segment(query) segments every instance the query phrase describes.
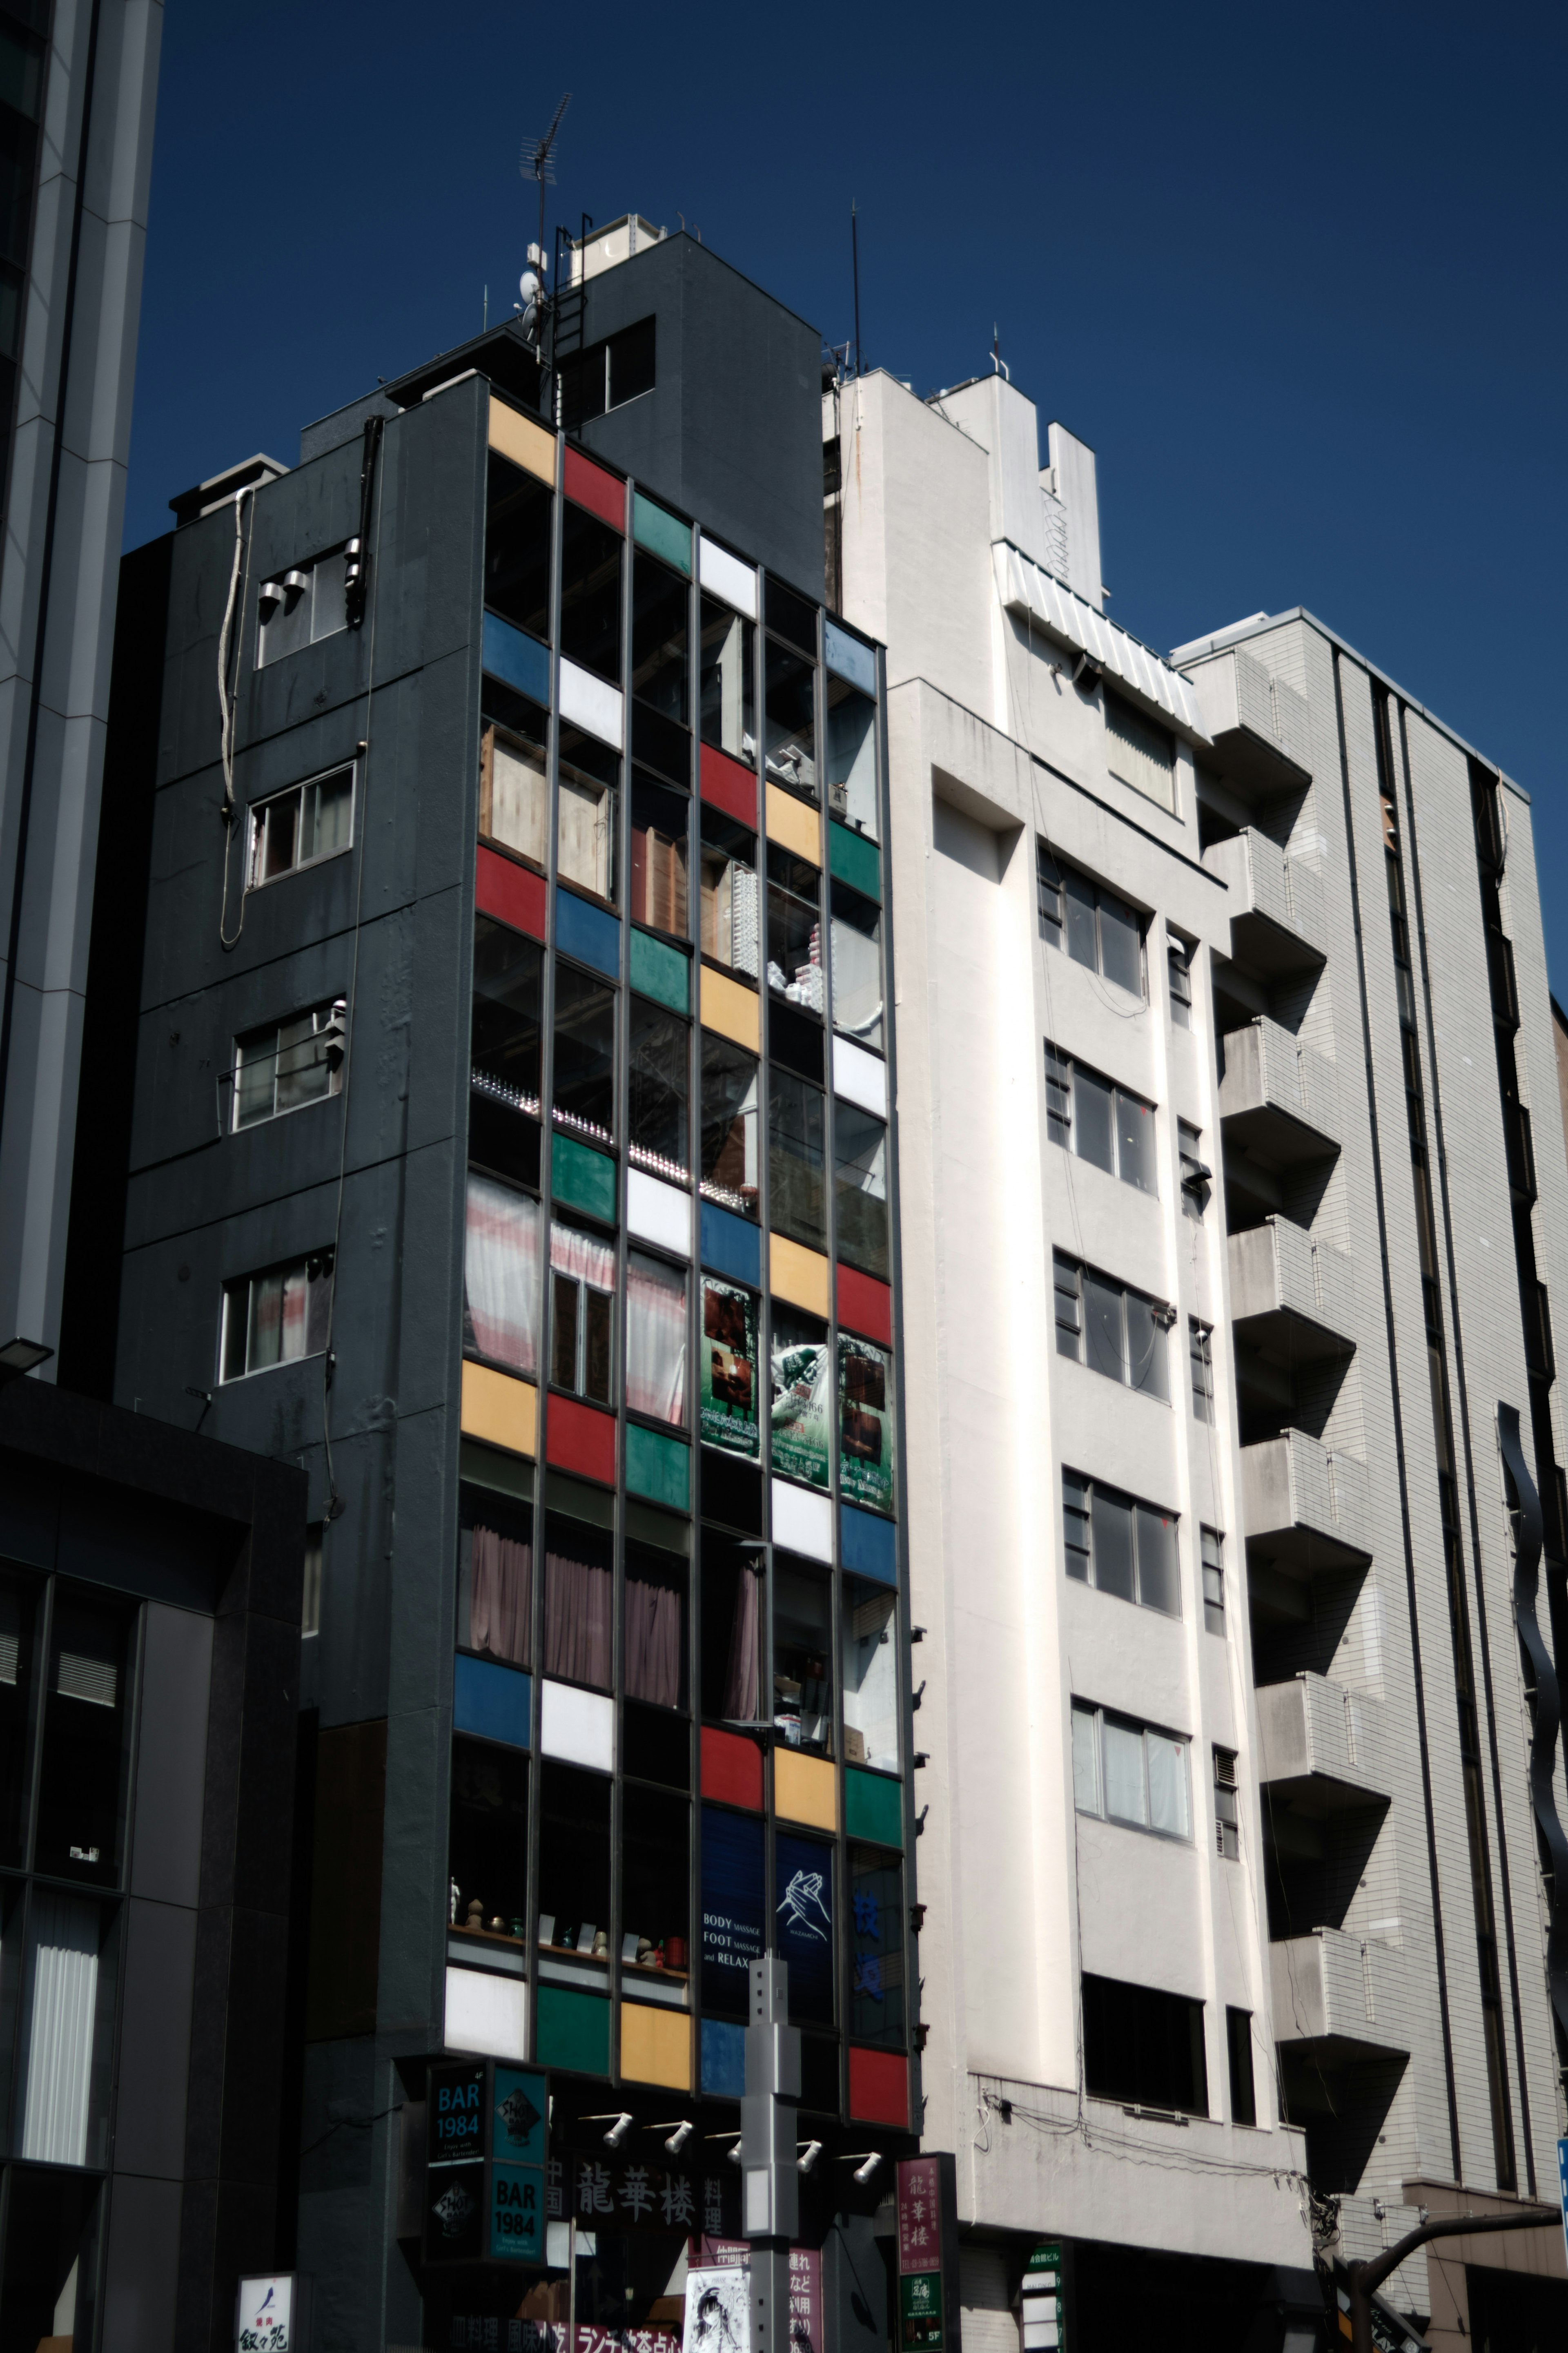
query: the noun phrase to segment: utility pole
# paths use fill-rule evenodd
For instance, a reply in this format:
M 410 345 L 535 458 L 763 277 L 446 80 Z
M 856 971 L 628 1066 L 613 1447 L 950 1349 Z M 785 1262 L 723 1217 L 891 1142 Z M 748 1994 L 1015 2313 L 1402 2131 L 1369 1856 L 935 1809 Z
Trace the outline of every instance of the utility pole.
M 1555 2226 L 1561 2218 L 1552 2210 L 1542 2208 L 1534 2211 L 1490 2216 L 1455 2216 L 1425 2222 L 1376 2258 L 1349 2266 L 1350 2313 L 1352 2353 L 1377 2353 L 1372 2330 L 1372 2294 L 1418 2246 L 1439 2238 Z
M 787 1963 L 771 1952 L 751 1965 L 749 2021 L 746 2032 L 745 2088 L 742 2109 L 742 2230 L 751 2243 L 750 2274 L 751 2353 L 790 2353 L 790 2247 L 798 2232 L 799 2180 L 796 2158 L 796 2105 L 800 2094 L 800 2033 L 788 2023 Z

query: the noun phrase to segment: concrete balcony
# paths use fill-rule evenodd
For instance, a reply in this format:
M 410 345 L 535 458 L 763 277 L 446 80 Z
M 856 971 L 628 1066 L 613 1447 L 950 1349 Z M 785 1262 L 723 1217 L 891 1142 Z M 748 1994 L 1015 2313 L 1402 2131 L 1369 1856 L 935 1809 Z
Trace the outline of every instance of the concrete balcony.
M 1224 1036 L 1219 1107 L 1226 1143 L 1272 1168 L 1310 1162 L 1337 1155 L 1339 1113 L 1336 1066 L 1272 1019 L 1261 1017 Z
M 1309 1231 L 1282 1217 L 1270 1217 L 1261 1225 L 1229 1235 L 1227 1245 L 1232 1315 L 1238 1343 L 1287 1366 L 1342 1356 L 1354 1350 L 1354 1272 L 1351 1256 L 1313 1240 Z
M 1232 929 L 1232 957 L 1237 965 L 1268 982 L 1322 965 L 1328 955 L 1323 882 L 1321 872 L 1300 859 L 1289 858 L 1269 837 L 1249 827 L 1234 837 L 1213 845 L 1202 857 L 1205 868 L 1226 884 Z
M 1409 2054 L 1405 1956 L 1401 1949 L 1339 1930 L 1320 1927 L 1310 1934 L 1270 1945 L 1271 1989 L 1275 2036 L 1279 2045 L 1309 2046 L 1321 2065 Z
M 1365 1465 L 1342 1452 L 1332 1451 L 1299 1429 L 1241 1449 L 1245 1540 L 1265 1558 L 1299 1576 L 1367 1566 L 1371 1559 L 1369 1479 Z
M 1383 1709 L 1378 1702 L 1353 1694 L 1322 1675 L 1304 1671 L 1284 1683 L 1261 1686 L 1256 1692 L 1259 1740 L 1259 1778 L 1269 1787 L 1271 1810 L 1286 1804 L 1294 1811 L 1312 1818 L 1387 1803 L 1391 1796 L 1384 1754 Z
M 1256 804 L 1302 790 L 1311 778 L 1310 717 L 1305 698 L 1280 679 L 1271 679 L 1264 666 L 1239 647 L 1201 660 L 1184 672 L 1197 700 L 1201 725 L 1213 743 L 1224 785 L 1243 799 Z

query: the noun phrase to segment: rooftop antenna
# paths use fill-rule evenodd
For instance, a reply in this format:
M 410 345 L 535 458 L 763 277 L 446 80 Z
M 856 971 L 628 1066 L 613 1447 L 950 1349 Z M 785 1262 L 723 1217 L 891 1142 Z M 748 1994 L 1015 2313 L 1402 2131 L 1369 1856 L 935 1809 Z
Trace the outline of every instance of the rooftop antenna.
M 520 172 L 524 180 L 531 175 L 537 183 L 539 194 L 539 227 L 538 248 L 541 258 L 540 268 L 542 273 L 542 258 L 544 253 L 545 191 L 547 185 L 555 185 L 554 147 L 557 132 L 572 95 L 568 90 L 559 102 L 548 129 L 542 138 L 523 141 L 520 160 Z
M 999 326 L 994 322 L 994 333 L 991 357 L 994 369 L 1010 383 L 1010 372 L 1005 363 L 1001 360 L 999 351 Z
M 855 360 L 855 373 L 858 377 L 862 373 L 858 254 L 858 218 L 856 203 L 852 197 L 851 217 L 852 234 L 852 259 L 854 291 Z

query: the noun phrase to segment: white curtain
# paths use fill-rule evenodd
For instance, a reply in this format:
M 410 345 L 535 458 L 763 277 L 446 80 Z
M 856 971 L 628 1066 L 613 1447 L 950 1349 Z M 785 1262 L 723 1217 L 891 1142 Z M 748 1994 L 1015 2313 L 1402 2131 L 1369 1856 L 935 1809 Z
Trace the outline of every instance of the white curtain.
M 584 1231 L 555 1221 L 551 1228 L 551 1262 L 552 1269 L 602 1291 L 613 1293 L 616 1287 L 615 1247 Z
M 635 1252 L 628 1254 L 626 1327 L 627 1333 L 626 1399 L 629 1408 L 682 1428 L 686 1421 L 688 1321 L 685 1275 Z
M 25 2021 L 23 2031 L 26 2073 L 21 2157 L 36 2161 L 79 2166 L 87 2162 L 91 2059 L 98 1987 L 99 1912 L 90 1900 L 37 1889 L 32 1900 Z
M 531 1376 L 536 1373 L 539 1261 L 539 1204 L 485 1176 L 470 1172 L 468 1182 L 465 1273 L 466 1303 L 476 1343 L 482 1353 Z

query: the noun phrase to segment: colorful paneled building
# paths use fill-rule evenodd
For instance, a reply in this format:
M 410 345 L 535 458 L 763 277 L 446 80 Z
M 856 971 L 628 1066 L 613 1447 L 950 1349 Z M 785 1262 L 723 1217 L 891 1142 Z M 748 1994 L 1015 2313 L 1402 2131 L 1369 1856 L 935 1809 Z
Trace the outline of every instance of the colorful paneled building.
M 684 237 L 647 246 L 589 284 L 573 364 L 542 374 L 514 326 L 306 429 L 299 468 L 258 485 L 253 469 L 200 485 L 142 588 L 168 593 L 159 687 L 116 712 L 118 773 L 142 797 L 147 921 L 139 969 L 89 1038 L 84 1087 L 136 1068 L 128 1165 L 103 1172 L 109 1218 L 124 1211 L 115 1393 L 127 1405 L 300 1463 L 311 1481 L 301 1759 L 314 1799 L 297 2234 L 285 2223 L 279 2262 L 313 2274 L 324 2343 L 510 2343 L 564 2295 L 564 2227 L 539 2274 L 425 2262 L 420 2107 L 430 2062 L 470 2052 L 549 2071 L 552 2222 L 580 2224 L 577 2318 L 677 2328 L 688 2218 L 732 2233 L 748 1962 L 769 1947 L 787 1958 L 802 2048 L 803 2240 L 826 2249 L 819 2292 L 852 2311 L 837 2253 L 858 2231 L 868 2344 L 887 2333 L 873 2217 L 919 2117 L 896 1166 L 881 651 L 823 608 L 817 336 Z M 138 872 L 100 886 L 100 950 Z

